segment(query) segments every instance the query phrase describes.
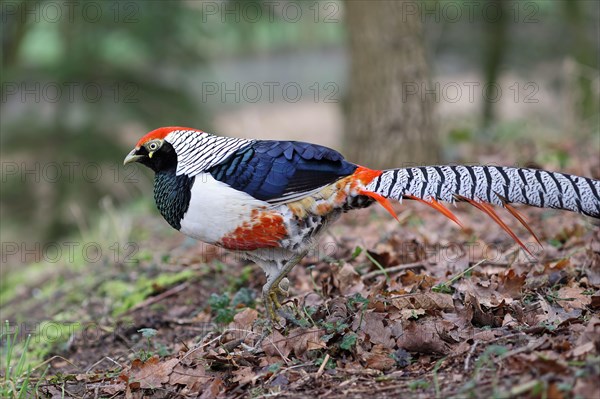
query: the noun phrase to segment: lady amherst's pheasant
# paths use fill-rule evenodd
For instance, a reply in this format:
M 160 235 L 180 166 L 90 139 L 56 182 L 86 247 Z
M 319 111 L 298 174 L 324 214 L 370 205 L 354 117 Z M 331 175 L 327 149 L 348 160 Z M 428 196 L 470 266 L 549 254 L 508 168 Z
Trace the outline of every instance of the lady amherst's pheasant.
M 466 201 L 486 213 L 522 246 L 521 241 L 499 218 L 490 204 L 504 207 L 531 231 L 510 203 L 569 210 L 600 219 L 600 180 L 537 169 L 491 166 L 428 166 L 381 170 L 374 170 L 351 163 L 336 151 L 319 145 L 291 141 L 251 140 L 216 136 L 196 129 L 181 127 L 163 127 L 146 134 L 124 160 L 124 164 L 139 162 L 155 171 L 154 196 L 160 213 L 172 227 L 193 238 L 241 253 L 262 267 L 268 277 L 263 289 L 264 303 L 270 318 L 274 320 L 285 276 L 305 256 L 318 235 L 344 212 L 365 207 L 377 202 L 394 215 L 388 199 L 415 199 L 431 206 L 458 224 L 457 218 L 441 202 Z

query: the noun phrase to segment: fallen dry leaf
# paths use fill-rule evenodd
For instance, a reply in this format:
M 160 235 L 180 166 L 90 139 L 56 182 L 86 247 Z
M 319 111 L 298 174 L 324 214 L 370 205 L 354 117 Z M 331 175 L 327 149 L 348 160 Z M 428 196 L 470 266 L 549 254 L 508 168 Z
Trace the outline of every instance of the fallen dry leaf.
M 258 317 L 258 312 L 254 309 L 250 308 L 246 308 L 235 315 L 233 322 L 236 328 L 250 329 Z
M 298 357 L 302 356 L 307 352 L 313 350 L 326 348 L 326 343 L 319 338 L 325 333 L 317 327 L 313 327 L 309 329 L 301 328 L 292 329 L 288 336 L 289 344 L 292 348 L 294 355 Z
M 518 325 L 518 323 L 513 316 L 509 313 L 508 313 L 504 315 L 504 318 L 502 322 L 502 327 L 507 327 L 514 326 Z
M 460 282 L 455 284 L 457 291 L 464 293 L 469 293 L 476 297 L 479 303 L 489 308 L 496 307 L 502 303 L 509 304 L 517 300 L 520 295 L 515 296 L 515 290 L 519 287 L 519 283 L 513 280 L 507 287 L 494 276 L 492 276 L 490 280 L 486 280 L 478 281 L 474 278 L 461 280 Z M 518 281 L 521 281 L 519 277 Z
M 534 324 L 538 324 L 541 323 L 545 324 L 549 324 L 557 326 L 570 319 L 574 319 L 580 316 L 583 310 L 579 309 L 571 308 L 568 312 L 560 306 L 555 306 L 549 303 L 545 298 L 538 294 L 538 301 L 540 312 L 536 315 L 537 323 Z
M 558 356 L 553 352 L 547 351 L 543 353 L 536 353 L 515 355 L 515 357 L 521 359 L 528 369 L 534 369 L 538 373 L 542 375 L 547 374 L 563 374 L 568 373 L 568 367 L 564 362 L 560 361 Z
M 417 274 L 410 270 L 407 270 L 400 278 L 401 282 L 404 287 L 415 286 L 425 289 L 431 288 L 436 283 L 436 279 L 426 274 Z
M 504 273 L 500 273 L 499 276 L 498 292 L 499 292 L 506 297 L 517 299 L 521 297 L 523 287 L 524 287 L 526 279 L 526 274 L 517 275 L 514 269 L 509 269 Z
M 471 316 L 470 322 L 477 326 L 488 326 L 497 327 L 501 326 L 504 318 L 504 314 L 496 314 L 492 311 L 482 309 L 479 299 L 476 295 L 468 291 L 465 296 L 464 305 L 467 310 L 464 314 Z M 502 302 L 493 308 L 499 308 L 505 304 Z
M 113 384 L 105 385 L 101 386 L 99 390 L 104 394 L 112 396 L 125 391 L 127 386 L 125 382 L 124 381 L 120 381 L 118 382 Z
M 585 272 L 589 280 L 590 284 L 597 287 L 600 286 L 600 252 L 594 251 L 591 249 L 589 249 L 586 254 L 590 260 L 589 267 L 585 268 Z
M 591 299 L 589 295 L 583 295 L 582 293 L 584 289 L 577 287 L 563 286 L 565 287 L 560 288 L 557 294 L 560 299 L 557 300 L 557 302 L 564 310 L 568 312 L 574 309 L 582 309 L 591 303 Z
M 128 381 L 129 385 L 135 384 L 139 383 L 139 387 L 143 389 L 150 388 L 156 388 L 169 381 L 169 377 L 179 360 L 175 358 L 162 362 L 160 361 L 158 356 L 156 355 L 144 362 L 138 359 L 134 360 L 128 373 Z
M 447 334 L 450 329 L 454 327 L 454 324 L 443 320 L 437 321 L 430 319 L 423 319 L 415 321 L 411 320 L 402 323 L 403 329 L 402 335 L 396 341 L 398 347 L 408 351 L 424 353 L 446 354 L 450 353 L 451 346 L 441 338 L 441 334 L 445 333 Z
M 241 386 L 247 385 L 252 382 L 257 375 L 249 365 L 245 367 L 240 367 L 232 372 L 233 376 L 232 382 L 236 382 Z
M 362 353 L 362 359 L 366 362 L 366 367 L 374 369 L 383 371 L 388 370 L 394 366 L 396 362 L 391 356 L 393 352 L 391 349 L 383 347 L 382 345 L 376 345 L 370 350 L 372 351 Z
M 571 352 L 572 356 L 578 358 L 589 353 L 593 352 L 595 347 L 594 342 L 586 342 L 588 343 L 581 344 L 575 347 Z
M 386 315 L 383 313 L 367 312 L 363 315 L 357 315 L 357 316 L 353 325 L 353 329 L 358 330 L 358 322 L 363 321 L 360 325 L 360 330 L 367 335 L 370 342 L 374 344 L 379 344 L 387 348 L 392 348 L 395 343 L 392 337 L 391 329 L 389 326 L 385 326 L 383 321 Z
M 269 356 L 274 357 L 287 358 L 291 352 L 291 346 L 288 338 L 283 336 L 278 330 L 274 330 L 272 334 L 263 340 L 262 344 L 262 348 L 265 353 Z
M 209 378 L 206 373 L 203 367 L 199 366 L 195 368 L 190 367 L 186 367 L 180 364 L 178 364 L 173 370 L 169 378 L 169 384 L 172 385 L 178 384 L 186 386 L 189 389 L 190 393 L 198 393 Z
M 334 286 L 336 286 L 339 290 L 342 295 L 351 295 L 360 292 L 364 290 L 364 285 L 359 275 L 354 268 L 349 263 L 345 263 L 342 267 L 333 277 Z
M 453 300 L 451 295 L 441 293 L 429 292 L 424 293 L 408 294 L 390 298 L 392 305 L 401 310 L 406 309 L 423 309 L 427 311 L 434 310 L 454 310 L 454 305 Z
M 271 382 L 269 385 L 275 387 L 275 386 L 280 387 L 287 386 L 289 383 L 290 382 L 287 377 L 283 374 L 278 374 Z
M 329 323 L 343 322 L 348 318 L 348 314 L 347 299 L 343 297 L 336 297 L 331 300 L 328 309 L 328 315 L 325 321 Z
M 421 316 L 425 315 L 426 313 L 424 309 L 404 309 L 400 311 L 402 318 L 402 319 L 407 320 L 412 318 L 413 319 L 417 319 Z
M 580 356 L 583 354 L 591 352 L 600 353 L 600 318 L 597 317 L 599 316 L 595 316 L 591 319 L 590 319 L 583 333 L 582 333 L 577 341 L 577 347 L 573 351 L 574 356 Z
M 200 399 L 213 399 L 217 398 L 217 397 L 221 391 L 221 389 L 223 386 L 223 381 L 221 378 L 215 377 L 210 383 L 206 389 L 205 389 L 200 397 Z
M 574 397 L 581 398 L 597 398 L 600 388 L 600 384 L 598 383 L 598 379 L 597 375 L 587 375 L 580 378 L 578 378 L 573 389 Z

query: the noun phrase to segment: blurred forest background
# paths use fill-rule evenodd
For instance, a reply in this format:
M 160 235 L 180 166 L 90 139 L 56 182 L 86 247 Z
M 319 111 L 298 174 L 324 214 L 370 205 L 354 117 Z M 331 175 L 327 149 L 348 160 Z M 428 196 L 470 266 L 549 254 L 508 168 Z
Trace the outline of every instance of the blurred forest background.
M 0 210 L 2 243 L 19 243 L 19 248 L 40 249 L 38 245 L 84 234 L 108 208 L 141 207 L 146 215 L 152 215 L 151 174 L 135 166 L 124 169 L 121 161 L 140 136 L 157 127 L 175 125 L 194 127 L 223 135 L 312 141 L 338 148 L 353 161 L 375 167 L 411 163 L 478 162 L 501 140 L 520 143 L 517 161 L 569 166 L 560 146 L 540 153 L 537 143 L 562 139 L 600 151 L 599 119 L 599 6 L 597 1 L 425 1 L 421 2 L 311 1 L 190 1 L 174 2 L 148 1 L 82 1 L 73 3 L 49 1 L 2 1 L 1 145 L 2 175 Z M 22 257 L 11 248 L 12 257 L 3 256 L 3 261 L 14 264 L 35 259 Z

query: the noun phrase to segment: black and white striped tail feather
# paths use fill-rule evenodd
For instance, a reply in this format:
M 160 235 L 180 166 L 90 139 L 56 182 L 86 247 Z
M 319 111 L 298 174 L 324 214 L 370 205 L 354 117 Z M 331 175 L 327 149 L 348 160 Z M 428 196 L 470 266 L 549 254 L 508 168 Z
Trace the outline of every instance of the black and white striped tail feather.
M 600 219 L 600 181 L 584 177 L 536 169 L 492 166 L 455 166 L 443 165 L 386 170 L 369 184 L 365 189 L 391 199 L 414 198 L 430 201 L 454 202 L 458 200 L 466 200 L 477 203 L 488 203 L 500 206 L 516 203 L 545 208 L 563 209 L 580 213 Z

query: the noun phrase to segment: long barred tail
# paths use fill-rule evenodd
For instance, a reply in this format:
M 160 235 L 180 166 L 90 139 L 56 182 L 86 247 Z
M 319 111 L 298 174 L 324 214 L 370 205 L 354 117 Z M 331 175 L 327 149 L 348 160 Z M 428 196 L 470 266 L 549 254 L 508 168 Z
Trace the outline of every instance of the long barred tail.
M 507 167 L 487 166 L 428 166 L 387 170 L 368 184 L 364 189 L 387 198 L 399 200 L 407 198 L 420 200 L 437 209 L 458 223 L 453 214 L 437 201 L 453 202 L 458 201 L 467 201 L 488 214 L 521 244 L 514 234 L 499 218 L 487 203 L 502 206 L 508 210 L 531 231 L 522 218 L 509 204 L 519 203 L 537 207 L 562 209 L 576 212 L 600 219 L 600 181 L 588 178 L 543 170 Z

